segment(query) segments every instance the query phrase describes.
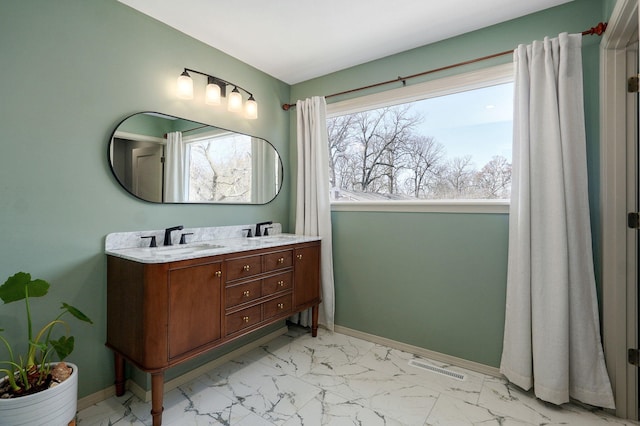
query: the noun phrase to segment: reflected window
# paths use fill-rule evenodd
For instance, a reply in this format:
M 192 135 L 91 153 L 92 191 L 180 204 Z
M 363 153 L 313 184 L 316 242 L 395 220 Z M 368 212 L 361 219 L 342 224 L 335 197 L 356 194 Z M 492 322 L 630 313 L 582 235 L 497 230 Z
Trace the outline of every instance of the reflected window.
M 189 156 L 189 168 L 188 201 L 193 202 L 220 201 L 225 202 L 238 202 L 242 203 L 251 201 L 252 163 L 252 150 L 250 138 L 243 135 L 231 134 L 224 134 L 191 142 L 187 141 Z
M 279 160 L 274 151 L 264 144 L 262 140 L 245 135 L 229 132 L 210 136 L 185 138 L 185 144 L 188 148 L 188 202 L 197 202 L 263 203 L 269 201 L 279 191 L 280 173 Z

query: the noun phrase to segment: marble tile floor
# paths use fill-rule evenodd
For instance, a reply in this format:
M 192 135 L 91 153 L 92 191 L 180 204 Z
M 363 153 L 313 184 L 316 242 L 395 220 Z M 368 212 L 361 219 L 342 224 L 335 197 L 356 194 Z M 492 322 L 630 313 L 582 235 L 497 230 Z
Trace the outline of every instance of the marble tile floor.
M 491 425 L 514 426 L 547 425 L 636 425 L 596 409 L 570 404 L 559 407 L 544 403 L 501 379 L 417 357 L 411 354 L 345 335 L 321 329 L 315 339 L 304 329 L 291 326 L 288 333 L 180 387 L 166 393 L 164 399 L 163 426 L 228 425 L 248 426 L 391 425 Z M 110 398 L 79 412 L 77 418 L 78 426 L 103 425 L 151 425 L 150 406 L 128 392 L 123 396 Z M 422 369 L 409 364 L 412 359 L 464 375 L 464 380 Z

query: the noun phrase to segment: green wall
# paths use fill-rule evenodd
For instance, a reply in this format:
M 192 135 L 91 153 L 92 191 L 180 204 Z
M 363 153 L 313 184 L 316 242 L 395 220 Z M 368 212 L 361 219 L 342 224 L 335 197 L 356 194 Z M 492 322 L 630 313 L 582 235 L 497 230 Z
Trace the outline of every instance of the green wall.
M 336 324 L 491 366 L 499 366 L 502 347 L 508 242 L 508 214 L 380 213 L 332 212 L 336 294 Z M 580 32 L 595 25 L 603 19 L 604 6 L 601 0 L 576 0 L 559 7 L 378 60 L 292 86 L 290 102 L 316 95 L 326 95 L 432 69 L 515 48 L 519 44 L 566 32 Z M 584 38 L 585 111 L 587 119 L 589 179 L 597 276 L 600 268 L 598 192 L 599 188 L 598 47 L 599 37 L 592 36 Z M 411 80 L 408 84 L 511 61 L 511 55 L 419 79 Z M 329 99 L 329 103 L 347 98 L 343 96 Z M 292 122 L 291 136 L 295 135 L 295 123 Z M 293 144 L 290 155 L 296 155 Z M 369 89 L 364 94 L 382 89 Z
M 76 305 L 95 321 L 95 325 L 72 324 L 77 343 L 70 360 L 80 366 L 79 397 L 107 388 L 113 383 L 113 355 L 104 347 L 106 332 L 106 259 L 103 251 L 105 235 L 114 232 L 164 228 L 179 224 L 189 227 L 245 224 L 266 220 L 281 221 L 285 229 L 289 227 L 290 177 L 286 174 L 282 193 L 272 202 L 264 206 L 159 205 L 142 202 L 134 198 L 118 185 L 107 164 L 107 141 L 119 121 L 137 111 L 156 111 L 265 138 L 274 144 L 283 156 L 287 172 L 289 117 L 278 106 L 290 98 L 290 86 L 133 10 L 115 0 L 28 0 L 0 2 L 0 142 L 2 149 L 0 162 L 0 283 L 17 271 L 26 271 L 51 282 L 50 301 L 34 300 L 32 306 L 39 322 L 56 316 L 61 300 Z M 178 100 L 174 94 L 176 79 L 185 67 L 196 69 L 242 85 L 253 92 L 260 106 L 260 119 L 249 121 L 224 110 L 206 106 L 203 101 L 205 80 L 193 75 L 197 100 L 190 101 Z M 0 305 L 0 326 L 11 341 L 25 340 L 24 305 Z M 0 359 L 5 359 L 4 348 L 0 348 Z
M 440 352 L 491 365 L 495 363 L 496 352 L 501 346 L 504 315 L 508 221 L 508 215 L 473 214 L 341 212 L 333 214 L 334 264 L 336 287 L 336 324 Z

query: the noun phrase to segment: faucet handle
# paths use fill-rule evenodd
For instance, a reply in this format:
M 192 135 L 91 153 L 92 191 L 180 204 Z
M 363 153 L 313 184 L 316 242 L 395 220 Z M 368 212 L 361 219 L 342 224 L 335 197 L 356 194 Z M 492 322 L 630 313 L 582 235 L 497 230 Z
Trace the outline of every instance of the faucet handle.
M 252 229 L 250 228 L 246 228 L 244 229 L 243 230 L 243 231 L 247 231 L 247 236 L 245 237 L 250 238 L 252 237 Z
M 151 240 L 150 243 L 149 247 L 153 248 L 156 247 L 157 247 L 156 238 L 156 236 L 141 236 L 142 239 L 146 239 L 147 238 Z
M 186 236 L 189 235 L 193 235 L 192 231 L 191 233 L 185 233 L 181 234 L 181 238 L 180 239 L 179 244 L 186 244 Z
M 268 230 L 274 228 L 270 226 L 271 227 L 268 227 L 264 228 L 264 231 L 263 236 L 267 236 L 269 235 Z

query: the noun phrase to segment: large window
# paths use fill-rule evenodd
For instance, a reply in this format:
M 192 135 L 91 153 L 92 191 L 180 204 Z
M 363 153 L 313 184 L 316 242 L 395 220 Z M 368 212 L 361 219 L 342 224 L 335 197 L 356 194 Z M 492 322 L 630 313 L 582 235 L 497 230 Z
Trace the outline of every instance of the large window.
M 428 200 L 506 200 L 510 197 L 513 88 L 511 66 L 497 68 L 389 91 L 387 100 L 384 93 L 349 101 L 337 106 L 329 105 L 327 122 L 330 148 L 330 177 L 331 197 L 333 201 Z

